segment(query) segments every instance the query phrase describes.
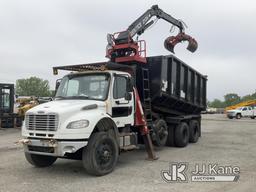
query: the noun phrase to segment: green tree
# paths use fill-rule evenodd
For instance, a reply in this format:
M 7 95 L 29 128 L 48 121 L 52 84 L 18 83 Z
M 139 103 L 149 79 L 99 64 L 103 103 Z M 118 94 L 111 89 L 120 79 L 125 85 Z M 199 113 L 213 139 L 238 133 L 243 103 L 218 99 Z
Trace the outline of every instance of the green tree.
M 229 106 L 237 104 L 241 101 L 241 99 L 239 95 L 235 93 L 229 93 L 225 95 L 224 96 L 224 101 L 225 99 L 224 103 L 225 101 L 225 106 Z
M 51 96 L 50 88 L 48 80 L 44 80 L 37 77 L 29 77 L 31 78 L 23 79 L 18 79 L 16 82 L 16 92 L 18 95 L 25 96 L 35 96 L 37 97 L 42 96 L 40 97 L 47 96 Z
M 218 99 L 214 99 L 211 103 L 210 101 L 209 107 L 218 108 L 224 108 L 225 107 L 225 103 Z

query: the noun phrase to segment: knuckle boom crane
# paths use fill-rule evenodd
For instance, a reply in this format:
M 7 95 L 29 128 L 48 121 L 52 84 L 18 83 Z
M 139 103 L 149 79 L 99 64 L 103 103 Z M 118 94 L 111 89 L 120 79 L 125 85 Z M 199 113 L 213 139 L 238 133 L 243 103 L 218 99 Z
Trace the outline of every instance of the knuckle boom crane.
M 118 62 L 126 62 L 134 60 L 139 62 L 146 63 L 146 42 L 142 40 L 136 41 L 132 38 L 136 35 L 141 35 L 147 29 L 154 24 L 154 21 L 150 19 L 155 16 L 158 19 L 162 19 L 166 21 L 179 28 L 179 33 L 175 36 L 170 36 L 164 41 L 164 45 L 167 50 L 174 53 L 174 48 L 177 43 L 184 41 L 188 41 L 188 45 L 187 49 L 192 52 L 195 52 L 198 46 L 197 41 L 193 38 L 185 33 L 184 26 L 182 21 L 176 19 L 170 15 L 166 13 L 156 5 L 154 5 L 149 9 L 131 24 L 125 31 L 119 32 L 112 34 L 108 34 L 107 39 L 108 43 L 106 51 L 106 57 L 110 58 L 111 61 Z

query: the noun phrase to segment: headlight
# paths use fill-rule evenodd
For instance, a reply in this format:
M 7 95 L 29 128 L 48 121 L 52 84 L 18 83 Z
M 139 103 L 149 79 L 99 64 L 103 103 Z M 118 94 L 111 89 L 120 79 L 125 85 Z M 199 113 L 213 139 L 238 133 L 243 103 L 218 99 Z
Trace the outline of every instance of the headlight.
M 87 120 L 77 120 L 79 121 L 74 121 L 69 123 L 67 126 L 68 129 L 74 129 L 85 128 L 89 126 L 89 121 Z

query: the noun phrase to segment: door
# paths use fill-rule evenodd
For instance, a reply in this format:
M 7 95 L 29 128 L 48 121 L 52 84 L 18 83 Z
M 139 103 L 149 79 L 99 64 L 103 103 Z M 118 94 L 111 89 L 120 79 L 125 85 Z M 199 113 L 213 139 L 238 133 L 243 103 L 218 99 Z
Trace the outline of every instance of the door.
M 252 115 L 253 117 L 253 108 L 252 107 L 248 107 L 248 114 L 247 115 L 251 117 Z
M 126 125 L 133 125 L 134 123 L 134 96 L 132 90 L 127 87 L 129 86 L 128 81 L 128 76 L 120 75 L 115 75 L 114 78 L 112 100 L 112 117 L 118 127 L 123 127 Z
M 243 108 L 241 114 L 242 112 L 242 116 L 248 116 L 249 115 L 248 112 L 249 112 L 248 107 L 245 107 Z

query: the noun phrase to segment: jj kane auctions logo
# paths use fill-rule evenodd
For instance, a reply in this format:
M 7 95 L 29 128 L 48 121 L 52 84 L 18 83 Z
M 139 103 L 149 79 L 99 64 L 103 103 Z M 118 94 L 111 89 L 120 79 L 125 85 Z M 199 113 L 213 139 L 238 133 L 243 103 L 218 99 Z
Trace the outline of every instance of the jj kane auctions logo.
M 194 169 L 190 172 L 190 178 L 192 182 L 216 182 L 220 181 L 225 182 L 231 182 L 238 181 L 239 177 L 240 169 L 238 166 L 223 166 L 219 165 L 216 163 L 212 164 L 195 164 L 195 165 Z M 187 163 L 182 162 L 178 163 L 177 162 L 173 163 L 169 163 L 169 170 L 162 170 L 161 172 L 161 176 L 165 182 L 169 183 L 170 182 L 188 182 L 188 168 L 189 164 Z

